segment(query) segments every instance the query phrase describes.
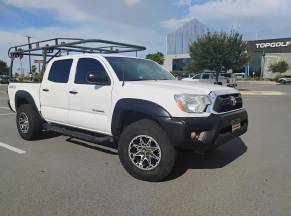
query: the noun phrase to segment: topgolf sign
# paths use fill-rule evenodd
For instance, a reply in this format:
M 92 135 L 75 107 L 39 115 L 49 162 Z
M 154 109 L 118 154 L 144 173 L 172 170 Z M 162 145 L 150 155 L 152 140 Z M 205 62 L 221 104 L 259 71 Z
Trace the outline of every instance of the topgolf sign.
M 275 53 L 291 53 L 291 38 L 283 38 L 281 39 L 272 39 L 268 40 L 250 41 L 248 43 L 248 51 L 251 52 L 256 52 Z

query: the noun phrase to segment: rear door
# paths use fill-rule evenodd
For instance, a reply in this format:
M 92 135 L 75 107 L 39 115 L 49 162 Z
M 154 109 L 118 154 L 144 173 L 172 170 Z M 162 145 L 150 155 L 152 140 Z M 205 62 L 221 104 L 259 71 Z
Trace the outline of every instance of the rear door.
M 69 95 L 69 119 L 70 125 L 76 127 L 90 130 L 107 134 L 111 134 L 111 127 L 110 123 L 109 116 L 111 105 L 111 101 L 112 83 L 103 63 L 96 58 L 90 58 L 80 58 L 77 63 L 74 78 L 70 84 Z M 88 79 L 88 75 L 92 73 L 95 74 L 99 80 L 104 80 L 101 82 L 90 82 Z
M 50 68 L 48 73 L 46 73 L 41 84 L 40 95 L 41 112 L 44 118 L 48 121 L 59 123 L 68 124 L 68 109 L 69 105 L 68 96 L 68 83 L 70 75 L 72 63 L 73 63 L 73 59 L 64 59 L 62 60 L 58 60 L 53 62 Z

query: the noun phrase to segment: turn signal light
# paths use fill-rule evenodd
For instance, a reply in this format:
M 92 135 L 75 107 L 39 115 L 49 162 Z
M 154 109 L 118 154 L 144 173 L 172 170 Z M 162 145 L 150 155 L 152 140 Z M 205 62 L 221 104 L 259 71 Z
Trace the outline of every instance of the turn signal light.
M 191 139 L 194 141 L 198 139 L 200 134 L 201 133 L 193 132 L 195 131 L 191 132 Z

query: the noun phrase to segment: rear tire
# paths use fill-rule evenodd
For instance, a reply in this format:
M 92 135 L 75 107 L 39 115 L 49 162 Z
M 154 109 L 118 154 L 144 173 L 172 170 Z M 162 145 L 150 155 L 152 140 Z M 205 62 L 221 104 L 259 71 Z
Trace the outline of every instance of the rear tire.
M 37 138 L 40 135 L 42 127 L 43 122 L 39 114 L 32 105 L 28 104 L 23 104 L 17 109 L 16 122 L 18 131 L 20 136 L 25 140 L 33 140 Z
M 118 147 L 119 157 L 122 164 L 129 174 L 138 179 L 146 181 L 155 182 L 161 181 L 168 177 L 172 171 L 175 164 L 176 158 L 176 150 L 171 144 L 166 133 L 156 122 L 149 120 L 140 120 L 133 123 L 126 127 L 122 133 L 119 140 Z
M 283 85 L 287 84 L 286 83 L 286 81 L 284 80 L 280 80 L 279 83 Z

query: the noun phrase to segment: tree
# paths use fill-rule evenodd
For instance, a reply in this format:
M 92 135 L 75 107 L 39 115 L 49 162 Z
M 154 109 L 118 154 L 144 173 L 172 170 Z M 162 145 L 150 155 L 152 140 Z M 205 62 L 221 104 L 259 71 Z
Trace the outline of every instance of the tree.
M 276 63 L 274 63 L 269 66 L 269 70 L 273 72 L 273 73 L 280 72 L 278 73 L 283 73 L 287 71 L 290 68 L 287 62 L 283 60 L 280 61 Z
M 192 59 L 191 59 L 188 64 L 185 65 L 183 69 L 188 73 L 186 74 L 196 74 L 198 71 L 196 66 Z
M 146 55 L 146 59 L 149 59 L 154 61 L 160 64 L 163 64 L 164 62 L 164 54 L 160 52 L 156 52 L 158 53 L 153 53 Z
M 213 33 L 209 32 L 200 38 L 196 41 L 191 43 L 189 47 L 192 65 L 199 71 L 204 70 L 208 70 L 212 71 L 216 73 L 216 80 L 218 83 L 218 77 L 221 72 L 231 69 L 235 70 L 241 68 L 248 62 L 249 58 L 246 51 L 247 49 L 247 43 L 243 40 L 243 36 L 239 33 L 232 30 L 229 34 L 225 32 L 215 32 Z
M 0 61 L 0 75 L 9 75 L 9 67 L 8 67 L 6 62 L 1 60 Z

